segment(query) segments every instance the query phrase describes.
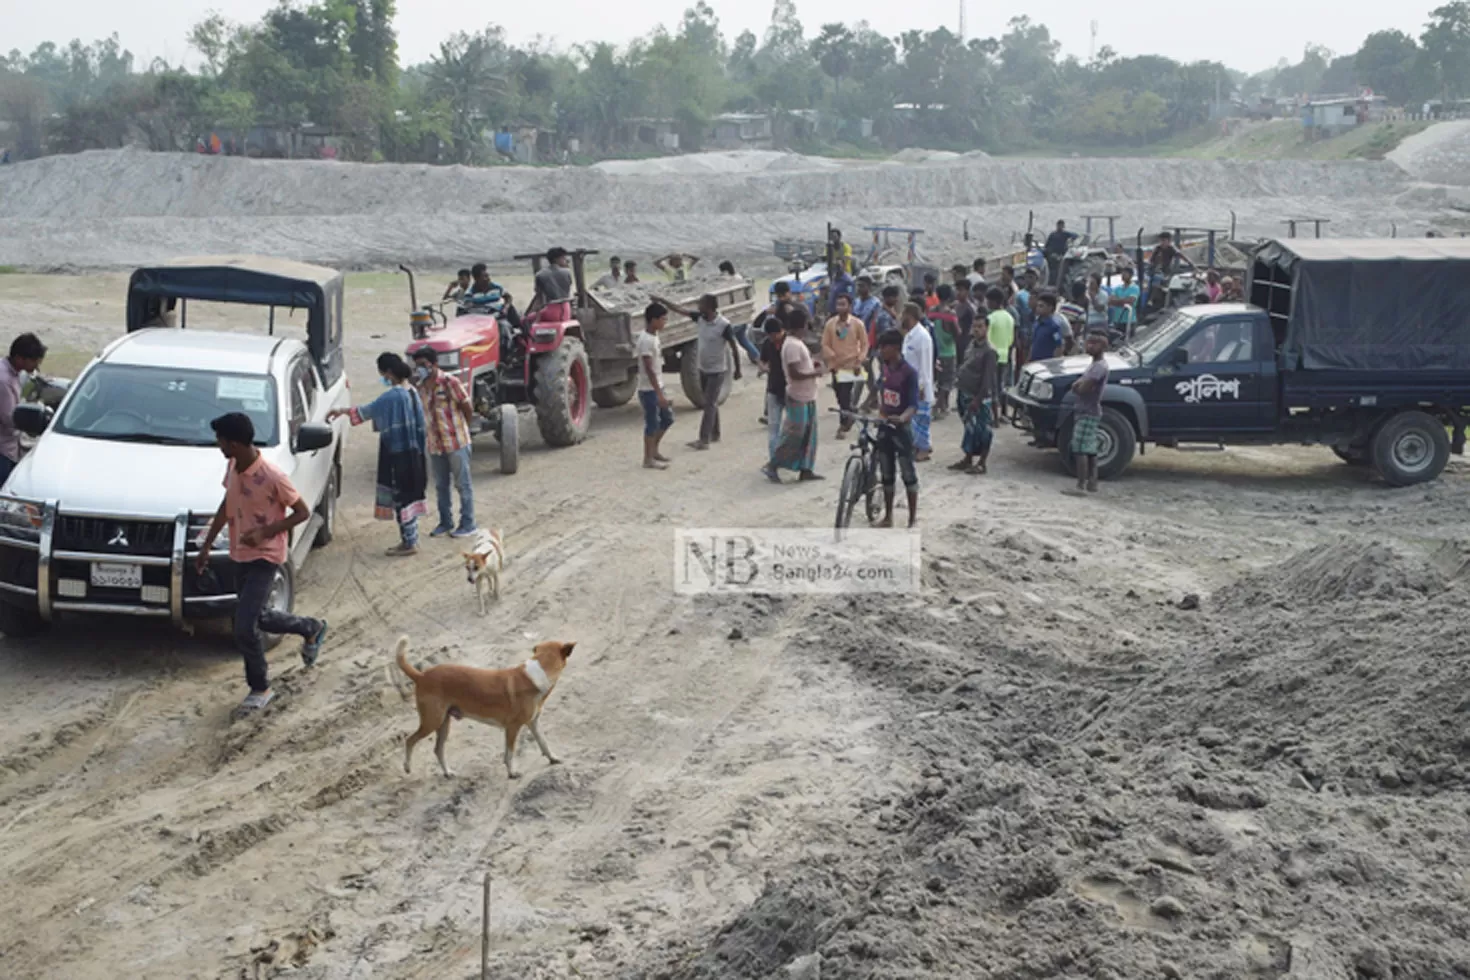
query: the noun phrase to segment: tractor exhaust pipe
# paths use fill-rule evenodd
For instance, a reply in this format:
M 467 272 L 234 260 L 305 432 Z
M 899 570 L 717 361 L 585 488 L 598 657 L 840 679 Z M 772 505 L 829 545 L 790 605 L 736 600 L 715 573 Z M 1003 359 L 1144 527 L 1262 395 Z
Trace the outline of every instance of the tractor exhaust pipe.
M 406 265 L 400 264 L 397 269 L 407 275 L 409 284 L 411 307 L 411 312 L 418 310 L 415 279 L 413 271 Z

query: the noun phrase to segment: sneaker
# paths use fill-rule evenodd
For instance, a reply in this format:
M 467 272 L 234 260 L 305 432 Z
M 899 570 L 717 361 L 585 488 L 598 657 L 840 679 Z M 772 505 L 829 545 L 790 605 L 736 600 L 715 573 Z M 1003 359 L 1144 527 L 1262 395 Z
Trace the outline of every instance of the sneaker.
M 412 546 L 401 544 L 387 549 L 385 553 L 387 557 L 403 557 L 415 555 L 419 552 L 417 546 Z
M 458 528 L 451 532 L 451 537 L 458 539 L 470 537 L 478 533 L 478 527 L 471 526 L 467 528 L 464 527 Z
M 451 534 L 453 529 L 449 526 L 445 525 L 441 525 L 434 528 L 429 534 L 430 538 L 439 538 Z
M 240 711 L 257 711 L 266 707 L 274 699 L 273 691 L 268 689 L 262 692 L 252 692 L 241 702 Z
M 327 634 L 329 626 L 325 620 L 321 620 L 319 629 L 314 636 L 307 640 L 302 649 L 301 655 L 304 667 L 311 668 L 318 662 L 324 640 Z

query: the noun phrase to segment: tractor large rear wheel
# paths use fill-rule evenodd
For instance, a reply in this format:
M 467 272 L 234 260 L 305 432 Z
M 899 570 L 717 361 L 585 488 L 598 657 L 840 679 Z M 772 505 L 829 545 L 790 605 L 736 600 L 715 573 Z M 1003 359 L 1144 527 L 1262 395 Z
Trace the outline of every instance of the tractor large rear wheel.
M 589 361 L 581 340 L 567 335 L 558 350 L 538 356 L 535 374 L 535 399 L 538 427 L 545 442 L 552 447 L 570 446 L 581 442 L 586 436 L 590 421 L 591 390 Z

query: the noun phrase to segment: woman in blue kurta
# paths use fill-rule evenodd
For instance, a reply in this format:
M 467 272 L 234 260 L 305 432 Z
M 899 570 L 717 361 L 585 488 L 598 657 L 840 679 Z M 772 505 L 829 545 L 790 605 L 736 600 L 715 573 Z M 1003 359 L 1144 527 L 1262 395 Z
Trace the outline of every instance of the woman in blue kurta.
M 402 541 L 386 553 L 394 557 L 416 554 L 418 549 L 417 519 L 426 513 L 427 464 L 426 459 L 426 422 L 420 397 L 410 383 L 411 370 L 398 354 L 384 353 L 377 359 L 377 367 L 387 390 L 370 403 L 346 410 L 335 410 L 330 417 L 347 414 L 354 426 L 370 421 L 379 437 L 375 515 L 379 520 L 397 520 Z

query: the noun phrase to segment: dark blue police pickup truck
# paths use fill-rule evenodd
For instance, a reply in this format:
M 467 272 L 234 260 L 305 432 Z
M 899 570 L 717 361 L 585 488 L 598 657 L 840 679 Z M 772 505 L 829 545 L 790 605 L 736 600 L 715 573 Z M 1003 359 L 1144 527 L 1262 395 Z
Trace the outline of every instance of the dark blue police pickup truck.
M 1464 444 L 1464 428 L 1470 412 L 1470 239 L 1346 239 L 1270 241 L 1256 249 L 1247 285 L 1248 304 L 1194 306 L 1177 310 L 1107 355 L 1110 372 L 1100 429 L 1099 474 L 1115 478 L 1147 444 L 1176 448 L 1188 444 L 1299 444 L 1328 446 L 1348 464 L 1373 467 L 1386 483 L 1400 487 L 1435 479 Z M 1085 356 L 1027 363 L 1005 396 L 1042 447 L 1059 447 L 1067 467 L 1076 400 L 1071 388 L 1089 362 Z

